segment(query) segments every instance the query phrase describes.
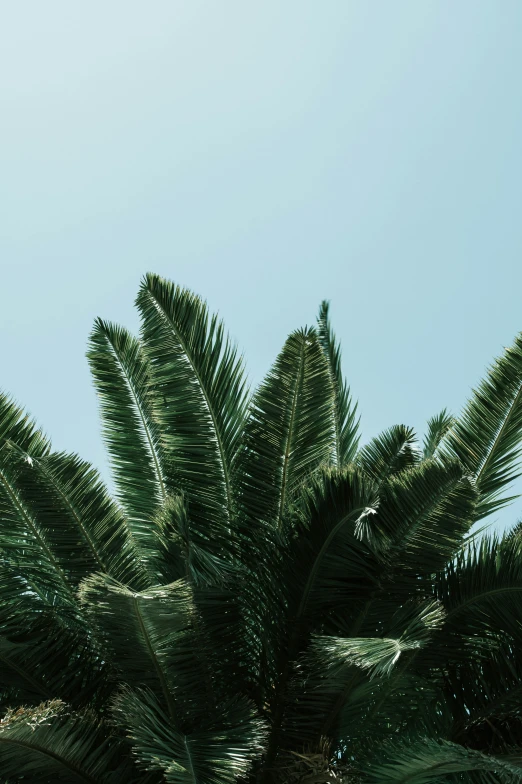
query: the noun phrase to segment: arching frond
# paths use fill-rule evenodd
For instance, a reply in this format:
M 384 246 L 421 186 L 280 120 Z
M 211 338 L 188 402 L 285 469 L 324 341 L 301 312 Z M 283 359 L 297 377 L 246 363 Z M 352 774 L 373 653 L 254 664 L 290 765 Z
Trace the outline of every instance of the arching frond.
M 169 491 L 169 480 L 156 407 L 162 402 L 154 394 L 149 365 L 139 340 L 122 327 L 97 319 L 90 337 L 89 348 L 87 355 L 99 400 L 103 426 L 103 434 L 108 450 L 117 493 L 129 520 L 131 528 L 144 552 L 148 553 L 151 546 L 151 522 L 158 507 L 167 498 Z
M 64 453 L 53 453 L 43 457 L 32 457 L 13 447 L 12 462 L 17 464 L 16 483 L 23 503 L 30 512 L 45 537 L 56 560 L 76 588 L 85 577 L 95 571 L 110 574 L 115 578 L 137 586 L 146 584 L 146 575 L 129 532 L 126 518 L 110 496 L 98 473 L 92 466 L 75 455 Z
M 110 784 L 115 781 L 135 782 L 136 778 L 129 760 L 125 753 L 125 744 L 111 732 L 111 727 L 88 714 L 76 714 L 70 711 L 59 701 L 51 701 L 34 708 L 9 711 L 0 722 L 0 775 L 5 782 L 26 780 L 48 784 L 59 782 L 66 784 Z
M 222 541 L 232 518 L 234 507 L 234 467 L 246 410 L 247 398 L 242 361 L 225 333 L 223 325 L 216 316 L 210 316 L 206 304 L 188 290 L 179 288 L 155 275 L 148 274 L 144 279 L 137 300 L 143 323 L 143 339 L 152 370 L 155 388 L 160 400 L 158 415 L 162 430 L 162 443 L 174 484 L 191 498 L 190 513 L 201 529 L 206 525 L 209 537 Z
M 241 502 L 247 528 L 257 522 L 264 522 L 277 529 L 281 529 L 286 508 L 291 501 L 296 487 L 308 474 L 329 458 L 333 434 L 333 416 L 334 394 L 329 369 L 315 331 L 311 329 L 304 329 L 291 334 L 265 380 L 255 394 L 245 430 L 244 449 L 241 462 Z

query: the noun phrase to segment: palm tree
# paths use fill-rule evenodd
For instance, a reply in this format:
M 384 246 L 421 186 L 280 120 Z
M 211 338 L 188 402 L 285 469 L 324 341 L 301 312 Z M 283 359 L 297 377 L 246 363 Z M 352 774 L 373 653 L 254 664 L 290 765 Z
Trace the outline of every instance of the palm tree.
M 116 498 L 112 498 L 95 470 L 77 456 L 53 451 L 48 439 L 7 395 L 0 398 L 0 697 L 6 717 L 0 722 L 0 777 L 3 782 L 231 784 L 490 782 L 522 782 L 522 535 L 516 527 L 503 537 L 477 536 L 475 524 L 512 500 L 504 492 L 516 476 L 522 441 L 522 336 L 497 360 L 456 421 L 444 411 L 430 420 L 422 447 L 411 428 L 396 425 L 360 449 L 356 409 L 342 375 L 340 350 L 330 327 L 327 302 L 321 305 L 317 327 L 292 332 L 262 385 L 250 396 L 242 362 L 219 321 L 196 295 L 148 274 L 136 299 L 143 323 L 139 340 L 120 327 L 97 320 L 87 352 L 99 400 Z

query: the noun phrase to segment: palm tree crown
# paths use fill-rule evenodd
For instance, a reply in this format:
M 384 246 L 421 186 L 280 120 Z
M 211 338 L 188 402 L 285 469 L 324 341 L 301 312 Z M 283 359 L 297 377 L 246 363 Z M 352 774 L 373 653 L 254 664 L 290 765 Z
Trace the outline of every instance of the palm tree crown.
M 270 784 L 478 782 L 522 782 L 522 539 L 517 527 L 502 538 L 469 533 L 475 524 L 513 499 L 504 494 L 516 476 L 522 441 L 522 336 L 495 362 L 457 420 L 444 411 L 430 420 L 422 446 L 409 426 L 396 425 L 360 448 L 357 411 L 342 373 L 340 349 L 329 324 L 328 303 L 321 304 L 317 326 L 292 332 L 264 381 L 252 395 L 247 388 L 242 360 L 219 321 L 200 298 L 154 275 L 146 275 L 136 302 L 143 322 L 139 340 L 121 327 L 98 319 L 90 338 L 88 357 L 99 401 L 115 491 L 112 498 L 95 469 L 77 456 L 53 451 L 48 439 L 7 395 L 0 396 L 0 698 L 5 716 L 0 722 L 0 777 L 3 782 L 118 784 Z

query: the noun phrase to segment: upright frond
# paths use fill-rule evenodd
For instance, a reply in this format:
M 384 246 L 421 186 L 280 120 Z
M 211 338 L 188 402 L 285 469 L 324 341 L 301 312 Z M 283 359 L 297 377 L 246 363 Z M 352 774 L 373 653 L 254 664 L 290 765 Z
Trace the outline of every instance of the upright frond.
M 145 584 L 146 578 L 127 526 L 127 521 L 118 505 L 114 503 L 96 470 L 77 456 L 64 453 L 53 453 L 43 457 L 30 457 L 13 446 L 12 458 L 17 464 L 16 482 L 22 502 L 30 512 L 46 539 L 53 556 L 75 586 L 93 572 L 107 573 L 120 580 L 136 586 Z
M 241 500 L 243 513 L 249 522 L 260 521 L 277 529 L 281 527 L 287 506 L 292 499 L 296 487 L 310 472 L 329 459 L 333 432 L 333 396 L 330 372 L 315 330 L 303 329 L 291 334 L 265 380 L 255 394 L 245 429 L 244 450 L 241 463 Z
M 350 390 L 342 373 L 341 360 L 341 350 L 330 325 L 329 314 L 329 304 L 325 299 L 320 306 L 318 317 L 318 334 L 319 340 L 328 362 L 334 391 L 334 461 L 336 465 L 342 466 L 353 460 L 358 448 L 360 437 L 358 432 L 359 428 L 359 420 L 357 416 L 357 404 L 352 402 Z
M 217 316 L 210 316 L 206 305 L 199 297 L 150 273 L 144 279 L 137 300 L 143 323 L 142 333 L 147 355 L 151 364 L 154 385 L 160 401 L 158 416 L 162 430 L 162 444 L 174 483 L 191 498 L 190 515 L 207 526 L 209 536 L 220 540 L 230 523 L 234 508 L 234 468 L 247 402 L 243 364 Z
M 257 717 L 252 705 L 242 697 L 222 705 L 219 723 L 215 725 L 208 719 L 187 735 L 168 719 L 152 693 L 143 690 L 133 691 L 127 689 L 120 694 L 115 703 L 113 712 L 117 721 L 126 731 L 133 745 L 133 752 L 139 766 L 147 770 L 158 770 L 163 773 L 164 781 L 174 784 L 233 784 L 246 776 L 253 762 L 261 753 L 265 734 L 262 721 Z
M 157 509 L 168 497 L 169 482 L 161 440 L 161 432 L 155 407 L 160 401 L 155 399 L 150 376 L 150 368 L 139 340 L 122 327 L 98 319 L 90 336 L 89 349 L 87 354 L 100 404 L 104 437 L 108 450 L 118 497 L 128 517 L 131 528 L 141 546 L 147 554 L 153 545 L 151 527 L 151 522 Z
M 424 444 L 423 455 L 425 459 L 433 457 L 442 441 L 445 436 L 455 421 L 454 417 L 448 413 L 445 408 L 439 414 L 434 416 L 428 420 L 427 427 L 427 431 L 424 440 Z
M 490 368 L 486 377 L 474 392 L 465 409 L 448 432 L 444 444 L 446 451 L 457 456 L 475 480 L 480 494 L 480 500 L 476 514 L 477 520 L 504 506 L 514 499 L 501 496 L 503 489 L 521 474 L 518 466 L 522 452 L 522 334 L 516 338 L 514 343 Z

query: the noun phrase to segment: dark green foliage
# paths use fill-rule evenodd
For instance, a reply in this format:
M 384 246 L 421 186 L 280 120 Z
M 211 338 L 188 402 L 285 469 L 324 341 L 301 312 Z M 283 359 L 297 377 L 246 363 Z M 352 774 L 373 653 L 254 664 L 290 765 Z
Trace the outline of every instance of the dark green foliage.
M 137 302 L 142 318 L 141 338 L 99 319 L 90 337 L 89 355 L 117 497 L 113 500 L 94 469 L 75 455 L 53 452 L 49 441 L 8 396 L 0 395 L 0 700 L 5 718 L 0 723 L 0 781 L 29 783 L 150 784 L 418 784 L 452 782 L 491 784 L 522 783 L 522 542 L 520 525 L 501 539 L 469 535 L 476 522 L 512 500 L 503 493 L 517 475 L 522 439 L 522 337 L 497 362 L 457 420 L 444 410 L 429 421 L 422 449 L 411 427 L 395 425 L 359 449 L 357 410 L 342 374 L 340 349 L 330 325 L 328 303 L 321 304 L 317 327 L 291 333 L 266 378 L 252 397 L 246 388 L 242 362 L 219 321 L 196 295 L 150 274 L 144 279 Z

